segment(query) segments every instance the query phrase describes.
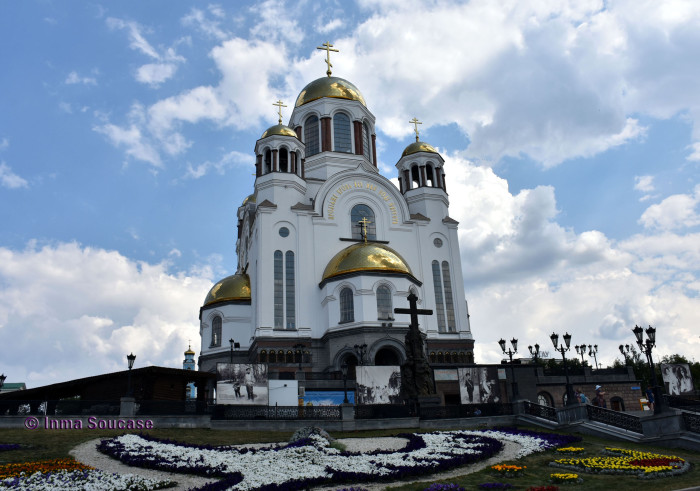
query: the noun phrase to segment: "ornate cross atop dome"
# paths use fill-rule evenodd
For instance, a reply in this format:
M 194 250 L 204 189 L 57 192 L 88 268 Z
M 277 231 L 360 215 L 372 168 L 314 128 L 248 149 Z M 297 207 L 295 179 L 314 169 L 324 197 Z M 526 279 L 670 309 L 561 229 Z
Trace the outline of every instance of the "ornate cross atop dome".
M 422 124 L 422 122 L 418 121 L 417 118 L 414 117 L 413 119 L 409 121 L 409 123 L 414 124 L 415 128 L 414 129 L 416 136 L 416 141 L 419 141 L 419 135 L 418 124 Z
M 278 113 L 279 119 L 278 123 L 281 124 L 282 124 L 282 113 L 281 108 L 284 107 L 288 107 L 280 100 L 279 100 L 275 103 L 273 103 L 273 106 L 277 106 L 278 108 Z
M 326 72 L 328 77 L 330 77 L 332 73 L 331 70 L 332 65 L 330 61 L 330 53 L 331 51 L 335 52 L 339 52 L 339 50 L 333 48 L 333 44 L 330 44 L 327 40 L 321 47 L 317 47 L 317 49 L 324 50 L 327 52 L 327 57 L 325 61 L 326 62 L 328 67 Z

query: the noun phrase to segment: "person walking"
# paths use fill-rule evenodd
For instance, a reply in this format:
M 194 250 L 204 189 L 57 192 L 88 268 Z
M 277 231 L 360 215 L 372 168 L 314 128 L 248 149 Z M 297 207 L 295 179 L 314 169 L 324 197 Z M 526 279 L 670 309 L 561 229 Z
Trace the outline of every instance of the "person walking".
M 594 399 L 593 400 L 593 405 L 597 406 L 598 407 L 607 408 L 606 402 L 605 399 L 605 393 L 603 389 L 600 385 L 596 385 L 595 392 L 596 390 L 596 395 Z
M 653 413 L 654 409 L 655 400 L 653 391 L 651 387 L 647 387 L 646 390 L 646 395 L 648 403 L 649 408 Z

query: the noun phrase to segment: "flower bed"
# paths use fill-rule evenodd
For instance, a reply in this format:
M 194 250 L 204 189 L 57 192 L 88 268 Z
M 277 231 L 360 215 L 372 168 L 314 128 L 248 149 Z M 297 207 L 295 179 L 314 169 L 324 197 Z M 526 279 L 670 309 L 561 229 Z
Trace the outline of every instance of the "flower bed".
M 497 476 L 502 477 L 511 478 L 518 477 L 524 474 L 524 470 L 526 469 L 526 466 L 511 465 L 501 464 L 491 466 L 491 469 Z
M 554 473 L 550 475 L 550 482 L 557 484 L 578 484 L 584 482 L 577 474 L 571 473 Z
M 606 447 L 603 457 L 575 458 L 557 459 L 549 465 L 570 469 L 579 470 L 591 473 L 614 474 L 629 474 L 636 475 L 641 478 L 648 478 L 665 477 L 682 473 L 688 471 L 690 466 L 685 460 L 679 457 L 617 448 Z
M 20 445 L 18 444 L 0 444 L 0 451 L 5 451 L 16 450 L 20 448 Z
M 273 445 L 263 448 L 242 448 L 187 445 L 169 441 L 162 441 L 141 435 L 125 435 L 102 441 L 97 449 L 130 465 L 223 478 L 222 481 L 203 487 L 202 490 L 226 489 L 235 485 L 237 489 L 277 490 L 282 489 L 302 489 L 306 487 L 334 484 L 386 481 L 440 472 L 490 457 L 503 449 L 500 440 L 511 440 L 521 445 L 518 457 L 562 445 L 569 444 L 578 438 L 535 432 L 503 428 L 498 430 L 476 431 L 453 431 L 400 435 L 408 440 L 405 447 L 396 451 L 376 451 L 364 454 L 341 451 L 330 446 L 327 440 L 316 435 L 287 445 Z
M 147 479 L 132 475 L 121 475 L 105 473 L 70 459 L 57 459 L 51 460 L 23 463 L 4 464 L 0 466 L 0 489 L 27 490 L 66 490 L 85 489 L 111 491 L 125 491 L 129 490 L 142 491 L 161 489 L 172 486 L 173 482 Z
M 557 448 L 556 451 L 558 454 L 573 455 L 578 454 L 576 455 L 584 454 L 586 450 L 582 447 L 563 447 L 561 448 Z

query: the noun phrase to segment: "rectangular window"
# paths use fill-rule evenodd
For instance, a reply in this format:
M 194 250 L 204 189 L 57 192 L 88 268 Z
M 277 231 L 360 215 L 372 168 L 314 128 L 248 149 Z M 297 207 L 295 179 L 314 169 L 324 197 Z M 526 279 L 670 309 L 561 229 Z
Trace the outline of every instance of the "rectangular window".
M 447 323 L 447 330 L 450 332 L 456 332 L 455 321 L 455 317 L 453 301 L 451 281 L 448 262 L 443 260 L 442 265 L 443 281 Z
M 285 278 L 286 300 L 286 329 L 295 329 L 295 272 L 294 253 L 291 251 L 287 251 L 285 255 Z
M 273 266 L 274 270 L 274 283 L 273 287 L 274 299 L 274 329 L 283 329 L 283 261 L 282 252 L 278 250 L 274 252 L 274 262 Z
M 440 266 L 438 261 L 432 261 L 432 269 L 436 306 L 436 310 L 438 325 L 438 332 L 445 332 L 445 319 L 442 284 L 440 270 Z

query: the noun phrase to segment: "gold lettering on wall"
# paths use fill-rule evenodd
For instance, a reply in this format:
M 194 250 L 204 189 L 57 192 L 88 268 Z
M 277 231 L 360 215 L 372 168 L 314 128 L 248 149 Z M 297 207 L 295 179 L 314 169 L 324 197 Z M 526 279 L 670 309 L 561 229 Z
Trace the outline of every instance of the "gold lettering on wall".
M 327 217 L 333 221 L 335 218 L 335 205 L 338 199 L 343 193 L 355 190 L 368 190 L 374 192 L 385 202 L 390 214 L 392 224 L 398 224 L 398 210 L 389 193 L 381 187 L 371 182 L 366 182 L 354 180 L 343 183 L 337 187 L 334 192 L 329 198 L 327 206 Z

